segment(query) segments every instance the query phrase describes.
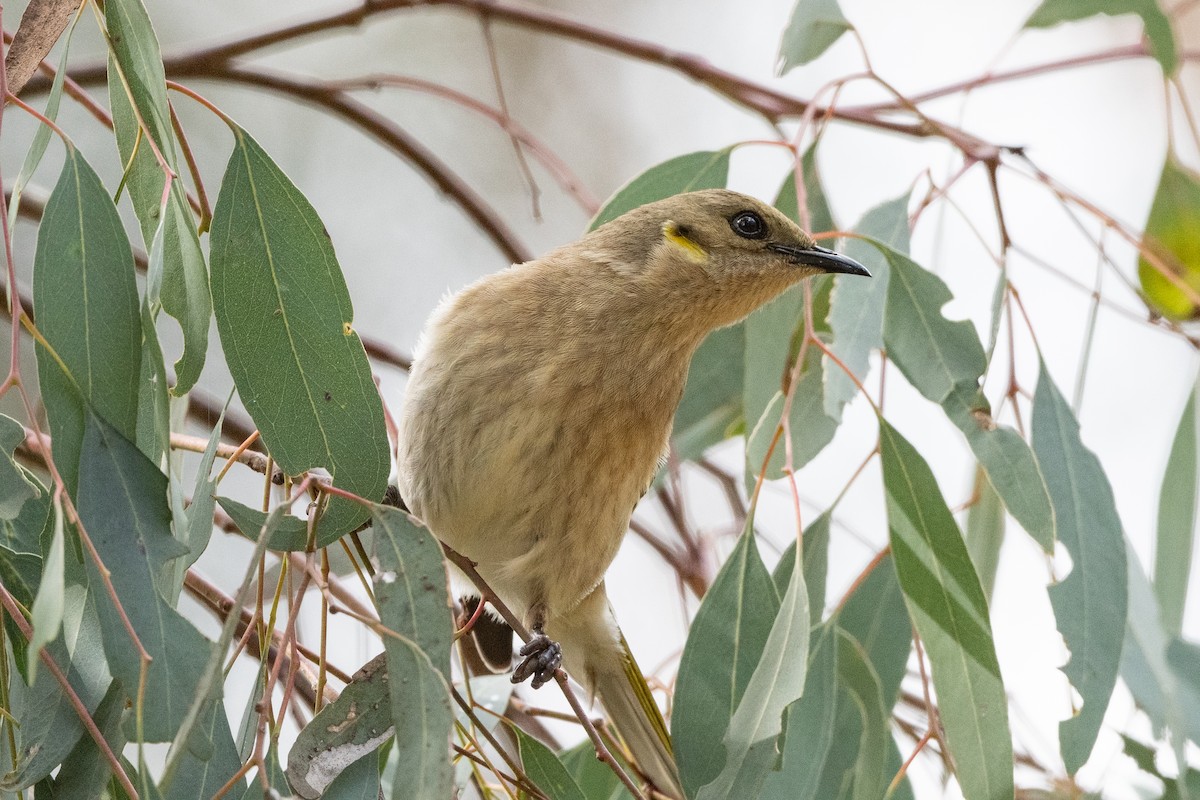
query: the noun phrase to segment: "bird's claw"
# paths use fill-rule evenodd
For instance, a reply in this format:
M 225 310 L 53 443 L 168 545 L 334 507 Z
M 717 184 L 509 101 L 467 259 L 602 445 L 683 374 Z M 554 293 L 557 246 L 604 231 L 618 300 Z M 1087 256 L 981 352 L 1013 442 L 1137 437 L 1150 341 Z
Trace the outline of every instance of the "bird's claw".
M 535 690 L 551 680 L 562 662 L 561 646 L 543 633 L 535 631 L 533 636 L 519 651 L 519 655 L 524 656 L 524 660 L 517 666 L 512 675 L 511 680 L 514 684 L 520 683 L 532 676 L 531 685 Z

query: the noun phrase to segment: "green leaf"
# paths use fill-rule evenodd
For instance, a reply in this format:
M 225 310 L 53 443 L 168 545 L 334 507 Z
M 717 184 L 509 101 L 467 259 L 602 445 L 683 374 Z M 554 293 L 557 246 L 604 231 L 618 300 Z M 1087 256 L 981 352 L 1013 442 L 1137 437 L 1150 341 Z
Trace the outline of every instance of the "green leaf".
M 585 739 L 578 746 L 559 752 L 559 759 L 571 775 L 587 800 L 632 800 L 632 796 L 609 766 L 596 757 L 595 749 L 591 742 Z M 629 768 L 618 751 L 612 754 L 628 773 Z
M 241 766 L 241 760 L 230 730 L 230 726 L 223 703 L 218 700 L 206 704 L 201 718 L 189 739 L 189 748 L 182 758 L 169 786 L 162 788 L 166 800 L 188 800 L 195 797 L 212 797 L 235 775 Z M 229 796 L 237 796 L 246 782 L 240 778 L 229 792 Z M 199 749 L 195 743 L 199 738 L 208 757 L 202 759 L 195 751 Z
M 1054 510 L 1046 483 L 1030 445 L 1013 429 L 997 425 L 992 418 L 990 406 L 984 395 L 974 384 L 965 382 L 955 387 L 943 402 L 943 409 L 951 421 L 964 433 L 975 456 L 986 471 L 988 478 L 1010 513 L 1047 553 L 1053 552 L 1055 535 Z
M 861 644 L 843 630 L 838 629 L 838 672 L 840 682 L 849 692 L 859 707 L 863 726 L 853 773 L 853 797 L 859 800 L 872 800 L 883 796 L 889 777 L 885 772 L 890 737 L 889 716 L 885 708 L 880 680 L 871 665 L 867 653 Z
M 832 625 L 813 629 L 807 677 L 803 696 L 786 710 L 785 735 L 780 771 L 767 774 L 760 800 L 816 800 L 822 766 L 834 739 L 838 689 L 838 636 Z
M 778 765 L 785 710 L 802 695 L 807 670 L 810 629 L 807 591 L 802 567 L 795 569 L 775 617 L 761 655 L 722 739 L 726 754 L 724 764 L 716 779 L 702 787 L 697 795 L 698 800 L 756 797 L 762 789 L 768 772 Z
M 173 393 L 183 395 L 194 385 L 204 366 L 212 304 L 207 273 L 196 224 L 181 181 L 174 180 L 164 205 L 163 193 L 166 177 L 143 134 L 141 138 L 134 105 L 146 127 L 146 132 L 158 147 L 168 165 L 178 173 L 178 164 L 168 104 L 161 52 L 150 20 L 140 0 L 120 0 L 104 8 L 112 47 L 109 74 L 110 102 L 113 110 L 114 130 L 122 163 L 131 165 L 128 184 L 145 243 L 161 264 L 161 301 L 164 310 L 178 321 L 183 331 L 184 351 L 175 365 L 176 383 Z M 119 64 L 129 88 L 128 94 L 113 64 Z M 154 245 L 161 245 L 160 252 L 154 252 Z M 152 293 L 151 303 L 159 301 Z
M 761 659 L 780 602 L 770 576 L 760 556 L 752 531 L 743 534 L 703 599 L 690 628 L 680 662 L 671 718 L 673 748 L 686 796 L 695 797 L 700 788 L 716 779 L 726 758 L 722 738 L 746 690 L 755 666 Z
M 883 323 L 883 337 L 889 357 L 918 391 L 931 401 L 940 404 L 961 384 L 976 386 L 986 366 L 982 345 L 972 323 L 968 321 L 949 321 L 940 311 L 953 297 L 943 281 L 902 254 L 876 242 L 889 264 L 890 269 Z
M 989 621 L 987 603 L 960 532 L 924 459 L 893 427 L 880 420 L 881 450 L 892 554 L 910 616 L 926 647 L 948 746 L 955 760 L 957 777 L 967 800 L 1010 796 L 1013 792 L 1012 746 L 1007 717 L 1007 705 Z
M 329 785 L 342 773 L 367 756 L 377 752 L 380 747 L 395 731 L 389 697 L 388 674 L 385 654 L 381 653 L 358 670 L 336 700 L 326 704 L 299 733 L 289 753 L 286 774 L 290 785 L 297 795 L 308 800 L 326 796 Z
M 39 652 L 43 646 L 54 640 L 58 635 L 62 621 L 66 599 L 63 513 L 60 503 L 54 503 L 55 522 L 51 542 L 44 560 L 44 565 L 37 593 L 31 611 L 31 621 L 33 632 L 28 649 L 28 674 L 34 676 Z
M 849 800 L 853 798 L 854 780 L 857 765 L 860 759 L 878 759 L 881 754 L 863 753 L 861 749 L 866 732 L 864 726 L 865 711 L 856 695 L 844 686 L 839 686 L 836 703 L 836 713 L 833 728 L 833 742 L 820 768 L 820 776 L 816 797 L 822 800 Z
M 552 800 L 585 800 L 585 795 L 564 765 L 551 750 L 515 725 L 509 725 L 510 729 L 517 740 L 519 755 L 525 772 L 535 785 Z
M 1187 684 L 1192 691 L 1200 692 L 1200 645 L 1175 638 L 1169 643 L 1166 653 L 1168 662 L 1177 675 Z
M 842 276 L 835 277 L 828 316 L 828 323 L 832 333 L 830 348 L 855 376 L 864 381 L 868 373 L 870 352 L 882 348 L 885 304 L 890 280 L 890 270 L 887 260 L 871 243 L 856 238 L 846 241 L 845 254 L 868 266 L 873 276 L 870 280 L 851 280 Z M 853 229 L 862 235 L 883 243 L 900 252 L 907 252 L 909 245 L 909 230 L 907 210 L 908 198 L 906 194 L 869 210 Z M 840 421 L 843 407 L 857 394 L 857 387 L 840 366 L 826 357 L 823 364 L 825 379 L 825 413 Z
M 743 392 L 743 415 L 749 431 L 764 415 L 778 391 L 784 391 L 796 354 L 794 343 L 803 323 L 805 286 L 797 284 L 764 306 L 756 310 L 744 321 L 745 345 Z M 836 430 L 836 423 L 814 408 L 813 396 L 820 400 L 823 388 L 819 375 L 815 379 L 806 365 L 801 377 L 793 404 L 794 468 L 799 469 L 828 443 Z M 815 165 L 815 147 L 809 147 L 801 162 L 810 227 L 816 230 L 833 228 L 833 223 Z M 775 207 L 800 225 L 795 170 L 788 175 L 776 196 Z M 757 459 L 748 459 L 747 479 L 751 486 L 763 460 L 761 453 Z M 813 280 L 811 287 L 815 295 L 823 287 L 828 293 L 830 282 Z M 780 466 L 784 463 L 783 448 L 779 448 L 773 463 Z M 820 313 L 814 298 L 814 317 Z M 774 426 L 770 426 L 767 443 L 774 432 Z M 771 476 L 778 477 L 776 465 Z
M 108 762 L 90 735 L 82 735 L 71 752 L 63 761 L 54 785 L 54 800 L 90 800 L 101 796 L 103 787 L 108 781 L 112 773 Z M 120 683 L 113 682 L 92 716 L 97 728 L 114 753 L 120 753 L 125 743 L 122 727 L 126 698 Z
M 450 676 L 450 648 L 453 630 L 444 563 L 440 546 L 426 529 L 415 524 L 405 511 L 386 506 L 376 506 L 372 512 L 381 568 L 375 575 L 376 601 L 389 628 L 411 639 L 426 654 L 437 671 L 448 680 Z
M 1192 560 L 1193 537 L 1197 516 L 1198 447 L 1196 411 L 1200 382 L 1189 395 L 1174 438 L 1160 490 L 1155 551 L 1154 587 L 1165 629 L 1170 635 L 1178 635 L 1181 630 Z
M 272 527 L 269 534 L 268 549 L 279 551 L 304 551 L 307 545 L 308 527 L 306 521 L 290 515 L 282 514 Z M 264 512 L 253 509 L 227 497 L 219 496 L 216 499 L 224 511 L 231 517 L 241 533 L 252 541 L 257 541 L 268 521 L 268 515 Z
M 800 167 L 803 177 L 808 214 L 807 229 L 811 232 L 831 231 L 836 228 L 820 178 L 820 174 L 816 160 L 816 145 L 815 143 L 802 154 Z M 796 173 L 794 169 L 788 173 L 776 195 L 774 206 L 797 224 L 804 224 L 798 210 L 799 198 L 796 189 Z
M 397 781 L 393 788 L 393 799 L 450 796 L 454 778 L 448 753 L 453 718 L 448 691 L 452 626 L 441 548 L 428 531 L 413 524 L 405 511 L 377 505 L 372 512 L 381 567 L 374 576 L 375 599 L 381 622 L 398 636 L 383 636 L 388 669 L 392 717 L 396 723 Z
M 590 223 L 588 229 L 592 230 L 639 206 L 684 192 L 715 188 L 724 188 L 727 181 L 730 150 L 700 151 L 673 158 L 652 167 L 640 174 L 616 192 L 605 204 Z
M 879 678 L 886 707 L 890 710 L 896 703 L 912 649 L 912 628 L 892 556 L 884 556 L 875 566 L 837 613 L 837 624 L 863 646 L 873 669 Z
M 21 168 L 9 190 L 8 207 L 8 224 L 10 229 L 14 227 L 18 218 L 20 201 L 24 188 L 35 173 L 40 164 L 52 133 L 50 126 L 42 124 L 38 126 Z M 73 14 L 61 39 L 63 45 L 58 68 L 55 73 L 47 99 L 43 116 L 52 122 L 56 121 L 66 75 L 69 54 L 75 28 L 80 15 Z M 10 82 L 13 76 L 10 66 L 9 76 Z M 21 38 L 21 34 L 17 33 L 17 38 Z
M 14 460 L 12 455 L 16 447 L 25 441 L 24 427 L 18 422 L 10 417 L 0 414 L 0 520 L 13 520 L 18 517 L 26 501 L 39 495 L 40 491 L 38 486 L 31 478 Z
M 1140 709 L 1145 712 L 1157 732 L 1166 728 L 1180 763 L 1185 763 L 1186 738 L 1200 738 L 1200 694 L 1182 682 L 1169 663 L 1168 650 L 1170 639 L 1163 629 L 1160 613 L 1150 584 L 1132 547 L 1126 541 L 1129 587 L 1128 617 L 1120 665 L 1120 675 Z
M 1144 247 L 1159 257 L 1168 269 L 1190 289 L 1200 292 L 1200 242 L 1192 234 L 1200 224 L 1200 176 L 1178 162 L 1172 154 L 1167 155 L 1145 226 Z M 1192 298 L 1141 256 L 1138 262 L 1138 273 L 1142 288 L 1149 303 L 1166 317 L 1176 321 L 1194 318 L 1200 312 Z
M 381 403 L 359 335 L 352 328 L 353 315 L 349 295 L 328 236 L 312 206 L 247 133 L 235 128 L 236 145 L 227 168 L 214 213 L 211 242 L 213 300 L 223 349 L 237 389 L 268 450 L 287 475 L 297 475 L 312 468 L 327 469 L 337 487 L 371 500 L 383 497 L 389 469 L 389 453 Z M 327 545 L 365 520 L 367 513 L 363 506 L 334 497 L 323 514 L 317 534 L 317 546 Z
M 742 380 L 744 372 L 745 331 L 742 323 L 711 333 L 697 350 L 692 359 L 683 396 L 675 414 L 671 443 L 681 459 L 698 458 L 707 448 L 731 435 L 731 429 L 742 417 Z
M 1078 422 L 1042 364 L 1033 405 L 1032 441 L 1053 501 L 1058 539 L 1066 547 L 1074 566 L 1065 579 L 1048 589 L 1059 630 L 1071 655 L 1064 671 L 1084 702 L 1079 714 L 1059 724 L 1060 743 L 1068 772 L 1074 773 L 1088 760 L 1112 693 L 1120 661 L 1127 608 L 1127 568 L 1123 534 L 1109 482 L 1097 457 L 1081 443 Z
M 186 528 L 179 536 L 190 552 L 176 561 L 175 597 L 188 568 L 197 561 L 206 549 L 213 530 L 213 515 L 216 503 L 216 483 L 211 474 L 221 436 L 221 431 L 224 409 L 214 427 L 196 470 L 196 480 L 192 495 L 192 501 L 186 512 Z
M 170 413 L 166 370 L 154 320 L 154 313 L 143 300 L 141 308 L 142 342 L 138 398 L 138 408 L 136 442 L 140 450 L 157 466 L 165 471 L 168 465 L 170 426 Z
M 977 466 L 975 478 L 975 501 L 968 512 L 966 527 L 966 545 L 986 597 L 991 598 L 994 586 L 1001 548 L 1004 540 L 1006 518 L 1004 508 L 999 497 L 981 466 Z
M 778 67 L 780 76 L 785 74 L 794 67 L 809 63 L 827 50 L 836 40 L 853 27 L 844 16 L 836 0 L 798 0 L 781 42 Z
M 1082 19 L 1101 14 L 1110 15 L 1135 14 L 1142 18 L 1146 36 L 1149 40 L 1152 53 L 1168 77 L 1176 72 L 1179 61 L 1176 44 L 1169 19 L 1159 6 L 1157 0 L 1094 0 L 1082 3 L 1077 0 L 1043 0 L 1042 4 L 1037 8 L 1025 23 L 1025 28 L 1049 28 L 1064 22 Z
M 172 165 L 174 160 L 174 154 L 162 56 L 149 16 L 140 0 L 115 0 L 104 4 L 105 19 L 111 51 L 120 65 L 134 103 L 155 142 Z
M 825 607 L 828 566 L 828 556 L 832 517 L 832 509 L 828 509 L 814 520 L 803 530 L 803 547 L 802 556 L 804 576 L 809 596 L 810 622 L 813 627 L 819 624 Z M 793 540 L 782 554 L 772 577 L 777 593 L 785 594 L 794 566 L 797 543 Z
M 0 782 L 0 789 L 19 792 L 48 776 L 66 758 L 80 738 L 86 736 L 76 710 L 58 682 L 45 668 L 38 673 L 25 697 L 25 708 L 30 713 L 16 714 L 22 721 L 20 746 L 13 771 Z M 90 713 L 96 710 L 112 682 L 100 636 L 96 608 L 85 586 L 68 585 L 61 636 L 46 646 L 47 653 L 64 672 L 73 690 Z
M 135 438 L 141 351 L 141 329 L 132 252 L 116 209 L 97 175 L 78 151 L 69 147 L 64 167 L 43 213 L 34 260 L 33 297 L 39 330 L 61 360 L 61 366 L 43 346 L 37 348 L 40 389 L 49 420 L 54 461 L 71 494 L 75 495 L 85 421 L 84 401 L 127 438 Z
M 803 286 L 795 285 L 751 314 L 743 322 L 745 341 L 743 396 L 743 413 L 747 423 L 747 439 L 752 426 L 761 422 L 764 430 L 768 429 L 767 442 L 779 423 L 783 403 L 775 403 L 774 414 L 766 415 L 768 408 L 784 389 L 785 379 L 792 366 L 792 340 L 798 326 L 802 325 L 804 311 Z M 756 475 L 761 466 L 761 455 L 756 461 L 748 456 L 748 472 Z M 782 457 L 783 447 L 776 448 Z
M 185 554 L 187 549 L 171 535 L 169 510 L 166 502 L 167 480 L 134 445 L 94 413 L 88 413 L 79 474 L 78 514 L 112 580 L 120 605 L 151 660 L 145 684 L 144 703 L 144 735 L 146 741 L 170 741 L 184 720 L 210 654 L 211 644 L 183 617 L 164 600 L 157 587 L 170 561 Z M 110 667 L 133 697 L 138 694 L 141 661 L 109 593 L 99 588 L 94 593 Z M 103 587 L 97 565 L 89 557 L 87 565 L 92 587 Z
M 340 772 L 323 795 L 326 800 L 376 800 L 380 795 L 380 781 L 379 756 L 373 752 L 363 756 L 344 770 Z
M 816 347 L 810 347 L 805 358 L 805 363 L 795 387 L 788 415 L 793 468 L 798 469 L 808 463 L 832 440 L 839 423 L 825 414 L 823 403 L 823 378 L 821 370 L 821 353 Z M 771 400 L 747 434 L 746 461 L 746 486 L 752 491 L 776 432 L 781 423 L 786 403 L 785 396 L 777 390 Z M 767 466 L 766 479 L 782 478 L 787 462 L 787 447 L 782 438 L 771 452 L 771 458 Z M 747 319 L 747 338 L 751 335 Z M 747 362 L 754 357 L 748 351 Z M 747 374 L 747 385 L 752 378 Z

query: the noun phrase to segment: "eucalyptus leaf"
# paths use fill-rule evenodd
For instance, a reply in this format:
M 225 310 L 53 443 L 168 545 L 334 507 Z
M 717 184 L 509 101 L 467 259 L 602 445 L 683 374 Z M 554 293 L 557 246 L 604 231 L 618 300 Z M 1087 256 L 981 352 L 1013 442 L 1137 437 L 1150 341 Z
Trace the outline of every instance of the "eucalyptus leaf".
M 709 588 L 691 625 L 679 666 L 671 720 L 672 742 L 682 784 L 688 797 L 695 797 L 701 787 L 713 781 L 720 772 L 726 756 L 722 738 L 744 694 L 755 666 L 759 663 L 781 602 L 751 532 L 744 533 Z
M 837 612 L 836 623 L 861 644 L 875 673 L 879 677 L 885 705 L 890 712 L 896 703 L 913 646 L 912 627 L 892 556 L 886 555 L 879 560 Z
M 968 511 L 965 536 L 967 547 L 986 597 L 991 598 L 995 582 L 1001 548 L 1004 542 L 1006 517 L 1003 505 L 982 467 L 977 467 L 975 473 L 975 502 Z
M 154 713 L 143 713 L 145 741 L 171 741 L 187 713 L 212 647 L 194 626 L 169 605 L 156 588 L 170 562 L 188 552 L 172 535 L 166 498 L 167 480 L 128 439 L 93 413 L 88 412 L 80 466 L 78 513 L 112 581 L 121 609 L 116 608 L 109 594 L 102 590 L 94 593 L 110 668 L 131 695 Z M 121 616 L 126 617 L 151 660 L 146 676 L 144 694 L 139 690 L 142 664 Z M 92 586 L 103 586 L 98 567 L 89 557 L 87 566 Z
M 1043 28 L 1052 27 L 1063 22 L 1088 18 L 1098 14 L 1111 15 L 1135 14 L 1141 17 L 1153 54 L 1161 66 L 1165 75 L 1172 76 L 1178 68 L 1179 58 L 1170 19 L 1163 11 L 1156 0 L 1093 0 L 1084 4 L 1073 0 L 1044 0 L 1025 22 L 1025 28 Z
M 861 380 L 866 378 L 869 365 L 869 354 L 883 346 L 883 322 L 890 277 L 888 261 L 878 249 L 862 239 L 854 238 L 845 242 L 844 253 L 870 268 L 872 278 L 868 280 L 856 279 L 852 276 L 835 276 L 828 317 L 828 322 L 832 335 L 830 349 L 851 372 Z M 909 245 L 909 230 L 907 210 L 908 198 L 907 193 L 869 210 L 854 228 L 857 233 L 883 243 L 901 253 L 907 252 Z M 823 365 L 825 380 L 825 413 L 840 421 L 843 407 L 857 394 L 857 387 L 843 369 L 829 358 L 825 358 Z
M 142 336 L 132 252 L 119 215 L 100 179 L 77 150 L 69 146 L 63 169 L 44 209 L 34 258 L 33 292 L 38 328 L 54 352 L 37 346 L 39 383 L 49 422 L 54 461 L 70 493 L 74 496 L 77 487 L 81 445 L 85 423 L 85 402 L 126 438 L 135 438 Z
M 66 601 L 64 523 L 61 505 L 56 503 L 54 507 L 55 522 L 50 545 L 43 562 L 43 569 L 31 612 L 32 636 L 29 643 L 27 672 L 31 676 L 35 674 L 39 650 L 58 636 L 63 618 Z
M 214 307 L 223 349 L 239 395 L 260 432 L 265 446 L 286 474 L 297 475 L 315 467 L 325 469 L 337 487 L 373 501 L 383 497 L 390 465 L 383 409 L 359 335 L 353 328 L 353 313 L 347 288 L 326 231 L 310 203 L 248 134 L 235 127 L 235 144 L 214 211 L 211 238 L 212 284 Z M 368 511 L 354 502 L 332 497 L 318 525 L 317 546 L 325 546 L 365 521 Z
M 871 665 L 867 652 L 861 644 L 843 630 L 838 629 L 837 645 L 838 651 L 838 672 L 840 681 L 855 698 L 862 713 L 863 726 L 858 753 L 853 772 L 853 796 L 857 800 L 871 800 L 883 796 L 889 777 L 885 773 L 890 735 L 889 716 L 885 707 L 881 682 Z
M 86 736 L 76 710 L 58 682 L 45 668 L 37 672 L 29 691 L 25 695 L 25 706 L 30 713 L 22 715 L 21 738 L 14 770 L 0 781 L 0 789 L 13 792 L 25 789 L 49 775 L 67 756 L 81 737 Z M 100 635 L 96 608 L 85 587 L 75 584 L 68 587 L 61 635 L 46 647 L 46 652 L 64 672 L 73 691 L 90 713 L 96 710 L 112 682 Z
M 672 445 L 678 457 L 684 459 L 699 458 L 707 448 L 731 435 L 731 428 L 742 420 L 745 331 L 742 323 L 711 333 L 693 355 L 683 396 L 675 414 L 672 432 Z
M 517 740 L 519 754 L 525 773 L 541 791 L 545 793 L 550 800 L 586 800 L 585 796 L 573 777 L 554 752 L 515 725 L 511 725 L 510 729 Z
M 986 471 L 988 479 L 1014 518 L 1047 553 L 1053 553 L 1055 535 L 1055 516 L 1046 482 L 1033 451 L 1028 443 L 1013 429 L 996 424 L 991 415 L 990 405 L 980 390 L 970 383 L 963 383 L 955 387 L 943 402 L 943 409 L 951 421 L 963 432 L 975 456 Z
M 18 422 L 10 417 L 0 414 L 0 520 L 13 520 L 18 517 L 27 500 L 36 497 L 40 494 L 40 487 L 13 459 L 13 452 L 25 439 L 24 427 Z
M 995 652 L 986 599 L 958 528 L 924 459 L 890 424 L 880 420 L 881 449 L 892 554 L 910 616 L 925 645 L 945 733 L 945 742 L 954 757 L 957 777 L 967 800 L 1012 796 L 1014 790 L 1012 745 L 1007 716 L 1007 700 Z
M 1142 255 L 1138 262 L 1138 275 L 1145 296 L 1151 305 L 1169 319 L 1182 320 L 1194 318 L 1200 311 L 1196 306 L 1193 293 L 1200 291 L 1200 245 L 1191 234 L 1200 223 L 1200 175 L 1177 161 L 1174 155 L 1168 153 L 1144 229 L 1144 246 L 1159 259 L 1176 280 L 1171 280 Z M 1193 291 L 1191 296 L 1177 281 Z
M 406 513 L 392 507 L 376 506 L 373 515 L 380 565 L 374 577 L 374 593 L 382 624 L 395 634 L 384 636 L 392 717 L 396 724 L 397 781 L 393 787 L 393 800 L 415 797 L 449 797 L 454 778 L 448 754 L 453 718 L 450 705 L 449 688 L 452 627 L 445 572 L 440 546 L 428 531 L 412 523 Z
M 1159 498 L 1155 552 L 1154 588 L 1166 632 L 1177 636 L 1181 631 L 1193 553 L 1193 533 L 1196 529 L 1197 513 L 1198 450 L 1197 395 L 1200 391 L 1200 383 L 1196 383 L 1188 397 L 1174 437 L 1162 482 Z
M 1073 563 L 1072 571 L 1049 591 L 1059 630 L 1071 655 L 1064 672 L 1084 702 L 1079 713 L 1059 724 L 1059 737 L 1067 772 L 1074 773 L 1087 761 L 1097 736 L 1115 684 L 1120 661 L 1127 610 L 1127 569 L 1123 533 L 1109 482 L 1098 459 L 1081 441 L 1078 422 L 1042 363 L 1032 411 L 1032 441 L 1054 504 L 1058 540 L 1067 548 Z
M 782 752 L 780 769 L 767 775 L 760 800 L 818 800 L 817 792 L 826 755 L 833 744 L 837 711 L 839 635 L 833 626 L 827 625 L 813 630 L 810 645 L 810 656 L 803 696 L 786 709 L 786 738 Z
M 284 513 L 271 526 L 269 533 L 268 549 L 279 551 L 303 551 L 307 548 L 308 530 L 307 521 Z M 230 498 L 219 496 L 215 498 L 224 511 L 231 517 L 241 533 L 252 541 L 257 541 L 268 522 L 268 514 L 249 507 Z
M 385 654 L 381 653 L 358 670 L 336 700 L 326 704 L 300 732 L 290 750 L 286 774 L 290 785 L 299 797 L 310 800 L 325 796 L 326 791 L 338 776 L 366 757 L 375 753 L 394 733 Z
M 702 786 L 696 797 L 701 800 L 755 796 L 760 792 L 769 771 L 777 765 L 781 746 L 785 709 L 802 696 L 807 671 L 810 628 L 807 590 L 804 584 L 803 568 L 794 568 L 788 587 L 781 600 L 761 655 L 732 716 L 722 741 L 726 757 L 720 772 L 712 782 Z
M 918 391 L 932 402 L 942 404 L 959 385 L 976 386 L 986 366 L 984 351 L 974 327 L 970 321 L 949 321 L 940 311 L 953 297 L 944 282 L 898 251 L 876 242 L 889 264 L 890 268 L 883 325 L 883 337 L 889 357 Z
M 837 0 L 798 0 L 783 35 L 779 57 L 779 74 L 785 74 L 793 68 L 811 62 L 823 53 L 846 32 L 853 28 L 842 12 Z
M 810 621 L 814 627 L 819 624 L 825 607 L 829 546 L 832 518 L 832 508 L 821 514 L 804 529 L 802 537 L 802 559 L 805 581 L 809 593 Z M 792 541 L 782 554 L 772 576 L 777 592 L 781 594 L 786 591 L 795 562 L 796 541 Z
M 151 247 L 151 257 L 161 261 L 161 300 L 163 309 L 181 324 L 185 350 L 175 365 L 177 383 L 173 391 L 181 396 L 195 384 L 204 365 L 212 306 L 207 270 L 200 246 L 197 226 L 180 180 L 174 180 L 164 199 L 166 174 L 152 151 L 155 145 L 169 167 L 177 173 L 178 161 L 170 117 L 161 51 L 149 17 L 140 0 L 118 0 L 104 5 L 111 46 L 112 62 L 121 68 L 109 70 L 110 100 L 113 108 L 114 130 L 122 162 L 128 164 L 130 192 L 146 244 Z M 161 246 L 155 253 L 152 243 Z
M 90 735 L 82 735 L 61 765 L 54 786 L 54 800 L 91 800 L 101 796 L 101 790 L 108 781 L 112 773 L 110 765 Z M 96 727 L 114 753 L 120 753 L 125 743 L 122 726 L 125 709 L 125 693 L 119 683 L 113 682 L 92 716 Z
M 637 176 L 615 193 L 603 206 L 588 226 L 590 231 L 637 207 L 684 192 L 715 188 L 724 188 L 727 182 L 730 150 L 700 151 L 675 157 L 652 167 Z

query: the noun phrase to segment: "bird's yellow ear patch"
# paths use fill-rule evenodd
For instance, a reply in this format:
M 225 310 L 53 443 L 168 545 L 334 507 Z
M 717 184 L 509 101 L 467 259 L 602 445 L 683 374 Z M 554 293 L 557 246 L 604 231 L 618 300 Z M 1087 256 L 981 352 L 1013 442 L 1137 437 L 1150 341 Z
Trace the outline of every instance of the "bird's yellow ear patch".
M 691 261 L 698 264 L 704 264 L 708 258 L 707 252 L 696 242 L 688 236 L 686 230 L 677 225 L 674 221 L 668 221 L 663 224 L 664 238 L 669 245 L 680 249 L 685 256 Z

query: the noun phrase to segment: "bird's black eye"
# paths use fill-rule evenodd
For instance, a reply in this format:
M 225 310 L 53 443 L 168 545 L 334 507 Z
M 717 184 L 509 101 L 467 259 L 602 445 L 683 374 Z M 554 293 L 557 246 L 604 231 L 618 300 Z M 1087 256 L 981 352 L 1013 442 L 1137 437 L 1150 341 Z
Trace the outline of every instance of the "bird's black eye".
M 760 239 L 766 236 L 767 230 L 765 223 L 760 215 L 752 211 L 740 211 L 730 219 L 731 228 L 740 236 L 750 239 Z

